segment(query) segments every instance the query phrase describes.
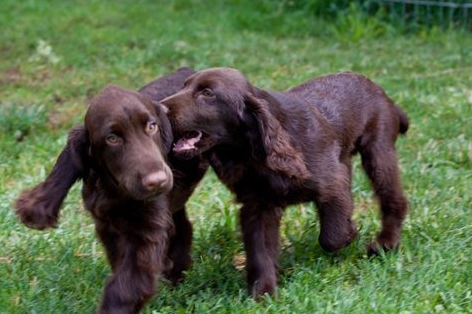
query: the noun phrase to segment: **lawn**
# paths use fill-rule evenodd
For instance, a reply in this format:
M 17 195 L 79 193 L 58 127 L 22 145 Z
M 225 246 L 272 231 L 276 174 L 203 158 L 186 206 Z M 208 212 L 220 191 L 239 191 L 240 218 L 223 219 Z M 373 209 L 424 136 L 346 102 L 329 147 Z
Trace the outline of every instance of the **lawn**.
M 269 89 L 284 89 L 323 74 L 348 70 L 364 74 L 383 86 L 386 91 L 409 115 L 412 128 L 397 143 L 404 187 L 410 202 L 410 213 L 405 223 L 399 253 L 367 258 L 365 246 L 379 230 L 378 210 L 368 182 L 356 162 L 352 189 L 356 208 L 355 219 L 360 229 L 360 236 L 352 245 L 336 254 L 325 254 L 317 244 L 318 226 L 316 210 L 309 204 L 287 208 L 283 220 L 280 282 L 277 296 L 256 304 L 247 294 L 241 262 L 244 256 L 237 219 L 238 209 L 229 192 L 209 173 L 187 205 L 194 225 L 193 266 L 184 282 L 175 289 L 165 282 L 159 284 L 159 292 L 142 312 L 149 313 L 472 313 L 472 38 L 471 33 L 433 29 L 403 34 L 384 24 L 361 16 L 355 12 L 347 17 L 325 22 L 303 11 L 269 2 L 198 0 L 176 1 L 65 1 L 3 0 L 0 6 L 0 196 L 0 313 L 92 313 L 98 303 L 102 287 L 110 271 L 101 246 L 95 238 L 92 221 L 82 208 L 78 183 L 65 201 L 58 228 L 47 231 L 30 230 L 18 223 L 12 211 L 12 203 L 22 189 L 29 188 L 44 179 L 64 144 L 70 127 L 82 122 L 88 99 L 109 83 L 137 89 L 154 78 L 184 66 L 200 69 L 215 66 L 237 67 L 257 86 Z

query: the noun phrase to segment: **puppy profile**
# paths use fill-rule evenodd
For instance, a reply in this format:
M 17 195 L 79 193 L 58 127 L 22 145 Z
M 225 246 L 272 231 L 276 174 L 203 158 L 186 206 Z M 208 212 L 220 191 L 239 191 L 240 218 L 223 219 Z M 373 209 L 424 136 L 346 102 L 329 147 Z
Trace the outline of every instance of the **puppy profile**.
M 160 102 L 168 109 L 176 140 L 173 149 L 174 154 L 183 159 L 201 155 L 207 158 L 218 176 L 235 195 L 241 204 L 240 220 L 247 257 L 247 274 L 250 292 L 257 297 L 265 293 L 273 294 L 277 280 L 278 231 L 282 210 L 289 205 L 304 202 L 313 202 L 318 209 L 320 222 L 319 243 L 324 250 L 331 252 L 338 250 L 352 242 L 358 232 L 352 219 L 353 205 L 351 193 L 351 156 L 359 152 L 366 172 L 380 201 L 382 216 L 382 228 L 376 240 L 368 246 L 369 253 L 377 253 L 378 249 L 389 250 L 398 246 L 401 226 L 407 212 L 407 202 L 401 186 L 394 144 L 398 135 L 408 130 L 408 117 L 385 93 L 382 88 L 363 76 L 352 73 L 344 73 L 315 78 L 284 92 L 268 92 L 255 87 L 238 70 L 227 68 L 214 68 L 198 72 L 187 79 L 184 89 Z

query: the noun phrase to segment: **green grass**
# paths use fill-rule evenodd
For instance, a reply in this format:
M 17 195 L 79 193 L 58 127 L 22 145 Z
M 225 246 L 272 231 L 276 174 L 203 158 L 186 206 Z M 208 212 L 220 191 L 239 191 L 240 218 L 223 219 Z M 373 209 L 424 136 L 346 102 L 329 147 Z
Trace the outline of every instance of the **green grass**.
M 243 255 L 237 219 L 237 207 L 230 194 L 210 172 L 187 205 L 196 230 L 193 253 L 194 264 L 184 283 L 174 289 L 164 282 L 159 285 L 159 293 L 142 312 L 150 313 L 472 313 L 472 75 L 472 39 L 469 33 L 424 30 L 402 37 L 389 25 L 355 14 L 326 23 L 301 10 L 289 10 L 269 0 L 254 5 L 249 1 L 57 1 L 24 1 L 4 0 L 0 5 L 0 192 L 0 313 L 92 313 L 98 302 L 103 285 L 110 272 L 101 247 L 95 238 L 92 221 L 83 209 L 77 184 L 66 199 L 58 228 L 44 232 L 27 229 L 15 220 L 11 205 L 20 191 L 43 180 L 65 142 L 68 128 L 82 121 L 88 99 L 109 83 L 138 88 L 152 79 L 185 65 L 198 69 L 213 66 L 237 67 L 261 88 L 284 89 L 318 75 L 347 70 L 360 72 L 382 85 L 390 96 L 405 109 L 411 120 L 411 130 L 397 144 L 405 189 L 410 201 L 411 211 L 405 223 L 400 252 L 371 259 L 365 255 L 365 246 L 379 230 L 378 211 L 369 186 L 356 160 L 353 186 L 360 237 L 351 246 L 336 254 L 324 254 L 317 243 L 318 224 L 316 212 L 311 205 L 294 206 L 285 212 L 282 229 L 283 247 L 280 259 L 282 265 L 278 297 L 257 304 L 247 296 L 243 271 L 233 263 Z

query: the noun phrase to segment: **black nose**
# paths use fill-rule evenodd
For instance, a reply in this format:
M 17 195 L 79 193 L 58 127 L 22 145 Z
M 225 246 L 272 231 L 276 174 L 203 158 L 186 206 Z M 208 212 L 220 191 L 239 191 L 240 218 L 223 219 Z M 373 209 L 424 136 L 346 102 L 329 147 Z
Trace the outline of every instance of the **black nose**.
M 169 177 L 167 173 L 163 170 L 159 170 L 159 171 L 154 172 L 147 175 L 142 178 L 142 184 L 144 188 L 150 191 L 159 190 L 165 189 L 167 184 L 169 180 Z

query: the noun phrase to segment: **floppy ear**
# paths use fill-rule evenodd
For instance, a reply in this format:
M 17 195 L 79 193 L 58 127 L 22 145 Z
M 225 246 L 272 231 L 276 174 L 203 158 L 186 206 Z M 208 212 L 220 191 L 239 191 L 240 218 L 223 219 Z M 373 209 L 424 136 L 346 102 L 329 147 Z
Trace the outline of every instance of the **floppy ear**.
M 152 101 L 154 107 L 158 116 L 159 120 L 159 129 L 165 152 L 168 153 L 171 151 L 173 140 L 173 135 L 171 125 L 169 119 L 167 115 L 168 109 L 164 106 L 158 102 Z
M 84 126 L 80 125 L 71 129 L 66 146 L 64 147 L 46 180 L 42 182 L 32 189 L 23 191 L 16 201 L 14 205 L 16 213 L 21 221 L 28 227 L 36 229 L 43 229 L 56 226 L 61 205 L 68 192 L 74 183 L 84 175 L 88 146 L 88 140 Z
M 245 95 L 245 107 L 257 122 L 258 132 L 256 136 L 260 139 L 259 143 L 262 144 L 266 157 L 266 165 L 273 170 L 282 173 L 290 178 L 301 180 L 311 176 L 306 167 L 302 153 L 296 150 L 290 143 L 290 136 L 283 128 L 280 123 L 272 113 L 270 109 L 270 105 L 269 101 L 260 97 L 257 97 L 252 94 Z M 251 135 L 249 135 L 249 139 L 253 146 L 256 144 L 253 130 Z M 246 116 L 246 125 L 251 125 L 250 119 Z

